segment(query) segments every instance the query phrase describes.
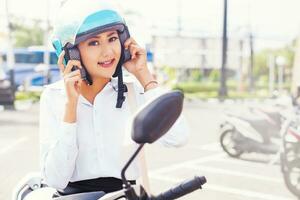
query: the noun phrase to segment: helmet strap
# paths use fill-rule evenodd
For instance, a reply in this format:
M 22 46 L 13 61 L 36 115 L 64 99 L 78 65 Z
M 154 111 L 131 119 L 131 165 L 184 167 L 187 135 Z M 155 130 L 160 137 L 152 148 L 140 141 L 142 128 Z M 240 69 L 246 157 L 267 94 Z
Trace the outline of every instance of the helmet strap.
M 83 63 L 81 63 L 83 68 L 84 68 L 86 72 L 85 71 L 86 75 L 86 81 L 88 85 L 92 85 L 93 83 L 93 81 L 91 77 Z
M 122 44 L 121 49 L 121 56 L 116 69 L 115 73 L 114 73 L 113 77 L 118 77 L 118 94 L 117 99 L 116 108 L 121 108 L 123 103 L 125 100 L 124 92 L 127 92 L 127 88 L 125 84 L 123 82 L 123 77 L 122 68 L 124 56 L 124 48 Z
M 122 69 L 121 69 L 118 75 L 118 94 L 116 108 L 121 108 L 123 103 L 125 100 L 124 92 L 127 92 L 127 88 L 125 84 L 124 85 L 123 80 Z

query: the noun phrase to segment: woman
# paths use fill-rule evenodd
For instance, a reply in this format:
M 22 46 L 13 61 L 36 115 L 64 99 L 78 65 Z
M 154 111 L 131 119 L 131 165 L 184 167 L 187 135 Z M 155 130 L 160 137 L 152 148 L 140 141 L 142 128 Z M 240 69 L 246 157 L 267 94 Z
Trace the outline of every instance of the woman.
M 135 95 L 139 106 L 159 92 L 158 83 L 152 76 L 147 67 L 145 50 L 140 47 L 133 38 L 129 38 L 124 41 L 123 33 L 119 25 L 127 28 L 125 23 L 118 13 L 103 2 L 95 1 L 73 1 L 69 0 L 61 11 L 65 14 L 67 9 L 74 11 L 73 5 L 80 7 L 84 14 L 78 14 L 83 20 L 74 19 L 64 20 L 64 25 L 57 25 L 55 35 L 64 47 L 69 42 L 80 51 L 81 60 L 70 60 L 64 65 L 64 51 L 59 55 L 58 64 L 63 75 L 64 80 L 47 86 L 41 97 L 40 106 L 40 133 L 41 155 L 41 170 L 43 178 L 48 185 L 58 190 L 61 195 L 80 192 L 95 191 L 113 192 L 122 188 L 122 183 L 120 179 L 121 169 L 136 145 L 130 139 L 126 132 L 131 114 L 130 107 L 126 99 L 129 95 Z M 167 146 L 181 146 L 187 141 L 187 133 L 185 124 L 180 117 L 170 131 L 160 141 Z M 122 66 L 138 80 L 139 84 L 135 84 L 133 94 L 127 94 L 122 81 Z M 126 175 L 133 184 L 139 176 L 139 171 L 135 162 L 129 169 Z M 90 81 L 82 80 L 83 76 L 79 69 L 85 69 Z M 125 62 L 124 57 L 124 51 L 130 51 L 131 59 Z M 116 99 L 122 103 L 118 105 L 114 104 Z M 72 66 L 77 66 L 77 70 L 72 71 Z M 68 37 L 69 33 L 73 34 L 77 37 Z M 62 30 L 67 27 L 67 34 Z M 91 9 L 83 8 L 88 5 Z M 69 26 L 75 24 L 75 28 Z M 126 141 L 130 141 L 130 146 Z

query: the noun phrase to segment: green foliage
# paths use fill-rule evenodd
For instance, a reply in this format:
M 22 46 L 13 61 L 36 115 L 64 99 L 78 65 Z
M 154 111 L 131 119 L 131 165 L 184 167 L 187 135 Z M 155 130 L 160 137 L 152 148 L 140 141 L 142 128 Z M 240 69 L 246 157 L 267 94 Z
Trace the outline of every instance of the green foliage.
M 21 22 L 21 20 L 15 20 L 17 19 L 13 20 L 12 25 L 13 28 L 12 35 L 14 39 L 14 46 L 17 47 L 26 47 L 36 45 L 43 45 L 43 42 L 44 32 L 39 21 L 33 21 L 35 22 L 31 25 L 28 25 Z
M 270 50 L 262 50 L 262 51 L 255 54 L 254 59 L 254 76 L 257 77 L 264 74 L 268 74 L 268 56 L 271 55 L 269 51 Z
M 270 97 L 267 95 L 269 95 L 267 90 L 263 90 L 256 93 L 239 92 L 233 91 L 229 91 L 229 93 L 228 95 L 230 99 L 237 99 L 254 98 L 265 98 Z M 185 98 L 186 97 L 190 99 L 205 99 L 214 98 L 218 98 L 218 91 L 211 91 L 209 92 L 205 92 L 189 93 L 185 94 Z
M 263 74 L 265 75 L 261 75 L 258 80 L 258 84 L 266 84 L 264 85 L 268 84 L 268 80 L 269 78 L 267 74 Z
M 173 86 L 173 89 L 175 89 L 183 91 L 184 93 L 188 93 L 205 92 L 218 91 L 219 87 L 219 83 L 215 82 L 208 82 L 204 83 L 196 82 L 180 82 L 182 83 L 178 83 Z
M 192 69 L 190 73 L 190 80 L 193 81 L 201 81 L 203 78 L 203 74 L 201 70 L 199 69 Z
M 209 82 L 181 82 L 174 85 L 173 85 L 172 89 L 176 90 L 180 90 L 186 94 L 184 95 L 186 95 L 193 98 L 217 98 L 218 96 L 219 86 L 220 88 L 219 82 L 211 82 L 207 81 Z M 227 82 L 228 94 L 229 98 L 252 98 L 256 97 L 260 98 L 267 97 L 269 93 L 268 82 L 262 81 L 258 82 L 256 86 L 256 90 L 254 93 L 250 93 L 247 91 L 241 92 L 237 91 L 238 84 L 236 81 L 232 80 L 228 80 Z M 292 83 L 287 82 L 283 85 L 283 89 L 289 91 L 291 84 Z M 278 88 L 278 85 L 274 84 L 275 88 Z
M 286 60 L 286 64 L 284 67 L 292 70 L 294 58 L 294 54 L 295 54 L 293 49 L 295 48 L 295 44 L 293 43 L 282 48 L 276 49 L 265 49 L 259 52 L 256 52 L 254 58 L 254 76 L 257 78 L 262 75 L 268 75 L 268 71 L 269 71 L 268 67 L 268 62 L 269 56 L 278 57 L 276 56 L 281 56 L 285 58 Z
M 164 66 L 162 69 L 163 73 L 165 73 L 168 77 L 168 81 L 171 81 L 176 79 L 176 69 L 168 66 Z
M 42 92 L 22 92 L 18 91 L 20 92 L 16 92 L 16 100 L 31 100 L 35 102 L 39 101 L 41 93 Z
M 209 80 L 212 81 L 219 81 L 220 79 L 220 70 L 216 69 L 214 69 L 210 72 L 209 76 Z

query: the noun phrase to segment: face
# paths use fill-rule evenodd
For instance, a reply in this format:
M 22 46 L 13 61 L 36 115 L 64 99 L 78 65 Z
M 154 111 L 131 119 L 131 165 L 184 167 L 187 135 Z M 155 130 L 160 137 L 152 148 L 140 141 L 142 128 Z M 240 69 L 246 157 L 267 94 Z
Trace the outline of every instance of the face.
M 121 55 L 121 46 L 118 35 L 117 31 L 109 31 L 100 34 L 94 37 L 82 42 L 78 44 L 78 48 L 80 52 L 81 58 L 82 63 L 87 69 L 92 78 L 111 78 L 115 71 Z

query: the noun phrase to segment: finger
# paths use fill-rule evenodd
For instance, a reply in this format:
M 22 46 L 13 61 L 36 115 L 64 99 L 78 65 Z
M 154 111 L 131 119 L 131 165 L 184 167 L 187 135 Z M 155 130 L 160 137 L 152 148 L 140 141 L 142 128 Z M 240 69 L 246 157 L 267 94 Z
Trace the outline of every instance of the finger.
M 81 76 L 79 75 L 78 75 L 65 79 L 65 83 L 69 84 L 70 83 L 75 83 L 77 81 L 81 80 Z
M 140 47 L 141 46 L 135 45 L 132 46 L 136 49 L 138 55 L 142 55 L 146 54 L 146 50 L 145 49 Z
M 77 83 L 77 84 L 80 88 L 83 81 L 81 78 Z
M 76 60 L 69 60 L 66 67 L 64 71 L 64 74 L 67 74 L 71 72 L 73 67 L 73 66 L 77 66 L 77 67 L 81 68 L 81 64 L 80 61 Z
M 58 59 L 57 63 L 61 72 L 62 74 L 64 70 L 63 58 L 64 60 L 65 51 L 62 51 L 58 58 Z
M 75 86 L 77 91 L 80 91 L 81 86 L 82 82 L 82 79 L 79 80 L 75 82 Z
M 145 50 L 140 47 L 137 45 L 133 45 L 135 44 L 131 45 L 130 44 L 129 50 L 131 54 L 133 59 L 136 58 L 137 55 L 143 55 L 145 54 Z
M 64 79 L 79 75 L 81 75 L 80 70 L 77 70 L 73 71 L 69 73 L 64 75 Z
M 132 59 L 135 59 L 136 57 L 137 50 L 133 48 L 132 49 L 131 47 L 130 52 Z
M 127 39 L 124 44 L 124 48 L 126 49 L 130 48 L 128 47 L 131 46 L 133 44 L 137 44 L 135 40 L 131 37 Z
M 63 74 L 65 66 L 62 64 L 58 64 L 59 69 L 61 74 Z

